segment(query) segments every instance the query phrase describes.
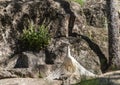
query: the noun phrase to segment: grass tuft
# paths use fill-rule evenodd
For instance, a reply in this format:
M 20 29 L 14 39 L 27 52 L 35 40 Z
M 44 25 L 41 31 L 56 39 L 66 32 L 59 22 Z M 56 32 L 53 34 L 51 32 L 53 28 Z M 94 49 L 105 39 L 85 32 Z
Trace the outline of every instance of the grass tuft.
M 28 28 L 23 29 L 23 32 L 20 38 L 20 40 L 22 43 L 22 45 L 23 49 L 32 50 L 39 50 L 45 47 L 49 44 L 50 38 L 47 27 L 46 27 L 43 25 L 37 26 L 31 23 L 30 23 L 28 27 Z

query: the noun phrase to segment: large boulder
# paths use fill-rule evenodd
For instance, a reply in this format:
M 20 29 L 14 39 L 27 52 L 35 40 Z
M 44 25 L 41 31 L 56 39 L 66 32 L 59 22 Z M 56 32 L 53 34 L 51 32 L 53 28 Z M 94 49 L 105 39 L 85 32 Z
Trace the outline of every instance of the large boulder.
M 51 82 L 48 81 L 43 79 L 39 79 L 25 78 L 13 78 L 9 79 L 4 79 L 0 80 L 0 84 L 3 85 L 60 85 L 63 83 L 61 81 L 55 80 Z
M 44 70 L 42 72 L 47 69 L 49 70 L 49 68 L 50 67 L 43 69 L 41 65 L 45 64 L 56 65 L 56 68 L 63 63 L 64 59 L 65 56 L 66 58 L 66 46 L 63 42 L 69 42 L 71 46 L 71 55 L 82 65 L 87 69 L 92 72 L 96 74 L 101 74 L 101 68 L 103 72 L 103 70 L 101 67 L 101 63 L 102 61 L 98 59 L 105 58 L 106 55 L 107 57 L 107 43 L 106 45 L 107 39 L 107 30 L 103 28 L 95 28 L 98 27 L 102 27 L 104 26 L 97 24 L 103 22 L 103 21 L 98 21 L 98 16 L 103 20 L 102 18 L 101 18 L 104 13 L 103 12 L 104 10 L 100 10 L 96 9 L 94 10 L 95 7 L 100 8 L 97 5 L 88 10 L 87 6 L 85 7 L 87 8 L 82 8 L 78 3 L 66 1 L 67 0 L 39 0 L 41 1 L 35 0 L 17 0 L 15 1 L 9 0 L 7 1 L 0 1 L 0 63 L 1 67 L 8 69 L 19 68 L 30 68 L 36 70 L 40 67 Z M 27 50 L 22 50 L 20 46 L 19 38 L 23 31 L 24 27 L 28 27 L 28 20 L 34 22 L 32 23 L 40 25 L 44 24 L 48 27 L 51 38 L 50 44 L 46 48 L 41 51 L 37 52 L 31 52 Z M 92 14 L 96 12 L 95 10 L 97 10 L 97 14 L 101 13 L 100 14 L 94 17 L 92 23 L 89 23 L 89 20 L 86 18 L 90 15 L 86 15 L 89 11 L 91 15 L 90 17 L 94 16 Z M 46 76 L 50 72 L 44 71 L 47 73 L 41 73 Z M 80 35 L 81 36 L 74 37 L 73 33 Z M 103 9 L 103 3 L 100 4 L 102 5 L 99 5 L 101 9 Z M 87 26 L 86 22 L 87 23 L 93 26 Z M 54 67 L 52 69 L 50 66 L 51 70 L 49 71 L 53 71 Z M 86 12 L 87 9 L 88 11 Z
M 105 27 L 107 23 L 105 22 L 107 22 L 106 15 L 106 1 L 104 0 L 98 0 L 92 1 L 94 0 L 89 0 L 88 2 L 87 0 L 83 8 L 83 11 L 85 15 L 87 24 L 88 25 L 100 28 L 104 28 Z

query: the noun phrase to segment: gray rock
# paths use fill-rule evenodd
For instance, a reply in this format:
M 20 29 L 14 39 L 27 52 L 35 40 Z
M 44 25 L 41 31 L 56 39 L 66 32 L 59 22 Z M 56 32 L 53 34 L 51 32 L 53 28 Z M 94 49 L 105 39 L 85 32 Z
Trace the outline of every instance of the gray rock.
M 37 77 L 38 79 L 38 75 L 35 75 L 33 71 L 30 69 L 0 69 L 0 79 L 11 78 L 17 78 L 21 77 L 24 78 L 28 77 L 33 78 Z M 34 74 L 34 75 L 33 76 L 33 74 Z
M 43 64 L 45 64 L 45 56 L 44 51 L 42 51 L 38 53 L 33 52 L 35 53 L 31 52 L 24 52 L 19 54 L 13 55 L 11 56 L 13 57 L 9 57 L 5 59 L 2 61 L 1 62 L 1 66 L 7 69 L 18 68 L 33 68 Z
M 99 58 L 102 57 L 106 57 L 107 55 L 107 39 L 106 34 L 107 36 L 107 30 L 105 29 L 93 28 L 96 27 L 101 27 L 103 26 L 98 26 L 98 23 L 103 21 L 96 19 L 96 18 L 100 17 L 100 19 L 103 14 L 103 12 L 101 9 L 100 15 L 95 16 L 95 21 L 91 22 L 96 25 L 94 27 L 86 26 L 86 23 L 90 21 L 85 18 L 90 16 L 84 14 L 82 9 L 88 9 L 89 6 L 85 8 L 83 8 L 77 3 L 73 2 L 69 2 L 65 0 L 21 0 L 17 1 L 13 0 L 14 1 L 1 1 L 0 4 L 0 56 L 0 67 L 8 69 L 19 68 L 23 69 L 24 68 L 29 68 L 38 73 L 38 68 L 41 68 L 41 73 L 45 76 L 48 74 L 50 69 L 54 69 L 54 68 L 47 66 L 49 64 L 58 67 L 63 63 L 64 58 L 66 55 L 66 46 L 63 42 L 70 42 L 71 46 L 71 55 L 74 56 L 77 61 L 87 69 L 96 74 L 101 74 L 101 66 Z M 27 50 L 23 50 L 18 39 L 19 39 L 23 29 L 28 26 L 28 21 L 27 23 L 26 19 L 33 21 L 36 24 L 42 24 L 44 23 L 48 28 L 52 39 L 48 47 L 41 51 L 37 52 L 32 52 Z M 74 37 L 76 36 L 71 34 L 74 33 L 84 36 L 88 40 L 86 40 L 81 37 Z M 94 15 L 96 11 L 92 10 L 97 7 L 98 8 L 100 7 L 96 5 L 95 6 L 95 7 L 89 9 L 90 13 L 94 13 Z M 101 3 L 100 8 L 102 4 L 102 8 L 103 7 L 104 3 Z M 42 73 L 44 71 L 47 73 Z M 103 50 L 104 52 L 100 51 Z
M 35 68 L 21 68 L 7 69 L 2 68 L 4 69 L 0 69 L 0 79 L 11 78 L 21 78 L 19 77 L 24 78 L 29 78 L 27 77 L 32 78 L 42 78 L 46 77 L 54 70 L 55 70 L 56 67 L 51 65 L 41 65 Z
M 0 79 L 9 78 L 16 78 L 17 76 L 8 71 L 4 69 L 5 70 L 0 70 Z
M 105 0 L 98 0 L 92 1 L 94 0 L 89 0 L 88 2 L 87 0 L 83 8 L 83 11 L 85 15 L 87 24 L 91 26 L 97 27 L 100 28 L 104 28 L 106 25 L 105 21 L 106 23 L 106 6 L 105 8 L 106 4 Z
M 60 85 L 63 83 L 60 81 L 55 80 L 51 81 L 48 81 L 43 79 L 39 79 L 25 78 L 12 78 L 10 79 L 4 79 L 0 80 L 0 85 Z

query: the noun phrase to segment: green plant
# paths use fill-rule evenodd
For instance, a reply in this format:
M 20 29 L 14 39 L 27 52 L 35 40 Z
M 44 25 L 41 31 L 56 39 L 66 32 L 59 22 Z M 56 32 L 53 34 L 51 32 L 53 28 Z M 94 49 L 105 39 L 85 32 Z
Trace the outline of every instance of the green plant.
M 42 78 L 43 78 L 43 77 L 39 72 L 39 76 L 37 77 Z
M 74 1 L 78 3 L 82 6 L 83 6 L 86 0 L 72 0 L 70 1 Z
M 38 50 L 43 48 L 49 44 L 50 38 L 47 27 L 43 26 L 45 25 L 37 26 L 33 24 L 31 22 L 29 26 L 28 27 L 28 28 L 23 29 L 23 32 L 20 38 L 21 44 L 22 42 L 22 46 L 24 49 L 33 50 Z
M 102 82 L 102 84 L 99 78 L 94 78 L 96 79 L 83 80 L 80 82 L 76 84 L 73 85 L 109 85 L 108 82 Z
M 85 3 L 85 0 L 74 0 L 77 2 L 82 5 Z
M 78 84 L 76 85 L 99 85 L 99 81 L 97 79 L 94 79 L 90 80 L 86 80 L 82 81 Z

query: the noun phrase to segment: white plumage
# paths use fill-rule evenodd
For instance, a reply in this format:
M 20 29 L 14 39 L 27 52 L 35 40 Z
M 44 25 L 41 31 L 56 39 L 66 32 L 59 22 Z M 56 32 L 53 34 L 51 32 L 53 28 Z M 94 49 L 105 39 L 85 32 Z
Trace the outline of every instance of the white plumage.
M 69 44 L 67 50 L 67 55 L 64 60 L 64 61 L 60 68 L 58 68 L 47 77 L 47 79 L 52 79 L 50 80 L 55 79 L 59 79 L 62 75 L 63 73 L 64 75 L 71 74 L 68 76 L 72 75 L 76 75 L 81 77 L 82 75 L 91 77 L 95 77 L 96 75 L 87 70 L 81 65 L 80 64 L 80 63 L 76 61 L 76 59 L 72 56 L 71 56 Z
M 70 48 L 68 45 L 68 58 L 70 58 L 72 62 L 75 67 L 75 69 L 76 69 L 74 73 L 78 73 L 77 74 L 79 73 L 81 75 L 94 76 L 96 75 L 87 70 L 81 65 L 80 64 L 80 63 L 76 61 L 76 60 L 72 55 L 71 57 Z

